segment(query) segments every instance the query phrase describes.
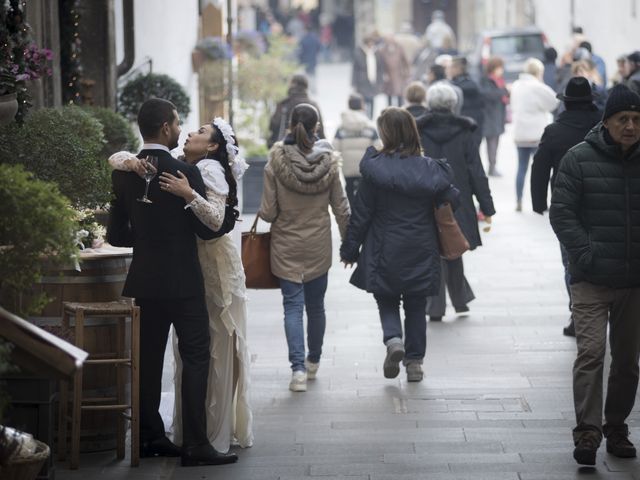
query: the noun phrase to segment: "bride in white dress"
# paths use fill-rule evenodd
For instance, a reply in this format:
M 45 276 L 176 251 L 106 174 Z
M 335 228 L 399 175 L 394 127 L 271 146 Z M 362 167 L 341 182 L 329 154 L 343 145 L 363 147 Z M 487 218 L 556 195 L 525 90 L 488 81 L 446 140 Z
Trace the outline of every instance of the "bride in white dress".
M 204 281 L 211 337 L 210 359 L 207 400 L 207 431 L 209 440 L 216 450 L 226 453 L 232 444 L 248 448 L 253 445 L 252 414 L 249 402 L 250 360 L 246 338 L 246 326 L 247 318 L 245 277 L 239 253 L 230 234 L 210 240 L 198 240 L 198 253 Z M 238 154 L 238 149 L 232 128 L 224 119 L 216 117 L 212 123 L 201 126 L 198 131 L 189 134 L 184 146 L 184 159 L 187 163 L 196 164 L 202 175 L 206 188 L 206 199 L 193 190 L 184 176 L 179 172 L 177 177 L 165 172 L 159 178 L 162 190 L 182 197 L 202 222 L 215 231 L 221 228 L 227 208 L 237 206 L 237 182 L 247 168 L 247 164 Z M 114 169 L 140 171 L 142 162 L 129 152 L 118 152 L 108 159 Z M 174 441 L 181 445 L 182 431 L 180 395 L 176 395 L 174 411 Z M 176 393 L 181 390 L 182 365 L 174 333 L 173 342 L 175 365 L 174 380 Z

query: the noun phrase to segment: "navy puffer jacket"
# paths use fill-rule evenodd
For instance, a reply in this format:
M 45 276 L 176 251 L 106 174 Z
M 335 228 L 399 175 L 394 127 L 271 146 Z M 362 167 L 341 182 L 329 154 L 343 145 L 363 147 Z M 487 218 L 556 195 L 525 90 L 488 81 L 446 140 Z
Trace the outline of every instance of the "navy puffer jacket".
M 555 182 L 550 210 L 551 224 L 560 241 L 569 252 L 571 281 L 575 283 L 584 281 L 613 288 L 627 288 L 640 286 L 640 149 L 636 148 L 624 157 L 619 146 L 605 140 L 606 130 L 601 122 L 586 135 L 585 141 L 570 149 L 563 158 Z
M 360 164 L 362 178 L 354 204 L 347 234 L 340 251 L 342 260 L 358 263 L 350 282 L 357 287 L 372 293 L 384 295 L 411 294 L 434 295 L 438 293 L 440 281 L 440 260 L 434 216 L 434 205 L 449 202 L 456 208 L 459 193 L 452 183 L 453 175 L 448 163 L 421 156 L 402 157 L 397 154 L 381 154 L 370 146 Z

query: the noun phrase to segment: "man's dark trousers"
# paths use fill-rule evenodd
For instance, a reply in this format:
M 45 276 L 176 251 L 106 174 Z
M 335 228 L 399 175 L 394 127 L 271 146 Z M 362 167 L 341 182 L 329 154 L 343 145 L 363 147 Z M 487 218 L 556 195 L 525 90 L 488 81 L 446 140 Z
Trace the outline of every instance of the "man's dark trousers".
M 171 323 L 173 324 L 179 340 L 179 350 L 183 362 L 182 391 L 174 393 L 181 394 L 184 431 L 183 446 L 199 445 L 207 442 L 205 405 L 209 364 L 209 337 L 208 316 L 204 296 L 166 300 L 156 299 L 137 299 L 136 303 L 141 307 L 141 336 L 144 340 L 141 344 L 140 367 L 140 402 L 141 440 L 153 440 L 165 435 L 165 431 L 162 419 L 159 413 L 164 355 Z

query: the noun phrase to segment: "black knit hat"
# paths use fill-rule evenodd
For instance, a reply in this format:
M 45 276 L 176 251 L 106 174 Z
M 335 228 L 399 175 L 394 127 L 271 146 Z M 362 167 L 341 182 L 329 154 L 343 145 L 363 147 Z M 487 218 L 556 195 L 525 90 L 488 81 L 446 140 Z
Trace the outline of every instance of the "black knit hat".
M 603 120 L 605 120 L 617 113 L 623 111 L 633 111 L 640 112 L 640 95 L 634 92 L 624 85 L 619 84 L 612 88 L 607 99 L 603 115 Z
M 580 102 L 591 103 L 594 98 L 590 83 L 585 77 L 577 76 L 570 79 L 565 88 L 564 94 L 560 93 L 557 94 L 557 98 L 565 102 L 569 102 L 576 103 Z
M 626 59 L 635 63 L 640 63 L 640 51 L 635 51 L 627 55 Z

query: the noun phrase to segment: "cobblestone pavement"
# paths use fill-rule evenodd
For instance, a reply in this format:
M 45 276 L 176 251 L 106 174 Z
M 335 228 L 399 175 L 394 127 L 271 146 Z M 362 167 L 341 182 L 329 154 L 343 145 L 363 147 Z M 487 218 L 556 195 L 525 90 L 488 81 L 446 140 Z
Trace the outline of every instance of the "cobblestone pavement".
M 111 454 L 83 455 L 81 470 L 72 473 L 60 464 L 56 478 L 272 480 L 320 479 L 325 480 L 483 480 L 640 479 L 640 461 L 615 459 L 600 448 L 596 469 L 578 468 L 571 456 L 573 414 L 570 371 L 575 353 L 575 342 L 560 333 L 569 318 L 558 245 L 547 219 L 531 212 L 527 201 L 524 213 L 515 213 L 515 148 L 507 133 L 501 143 L 498 166 L 504 177 L 490 180 L 498 212 L 491 233 L 483 235 L 484 247 L 464 255 L 467 277 L 477 297 L 468 316 L 455 316 L 450 306 L 443 323 L 429 323 L 425 380 L 408 385 L 404 371 L 393 381 L 382 376 L 384 352 L 376 306 L 372 296 L 349 285 L 349 272 L 338 265 L 337 247 L 326 300 L 328 320 L 324 351 L 318 377 L 303 394 L 288 391 L 289 371 L 282 319 L 281 299 L 278 291 L 250 291 L 250 317 L 248 334 L 252 355 L 252 393 L 256 442 L 252 448 L 238 451 L 241 460 L 233 466 L 182 469 L 173 461 L 158 459 L 142 460 L 140 469 L 129 469 L 127 462 L 114 462 Z M 342 87 L 342 95 L 326 96 L 328 127 L 334 129 L 341 98 L 346 98 L 349 89 Z M 319 86 L 347 76 L 349 71 L 342 65 L 321 68 Z M 640 444 L 637 410 L 631 414 L 632 439 Z

